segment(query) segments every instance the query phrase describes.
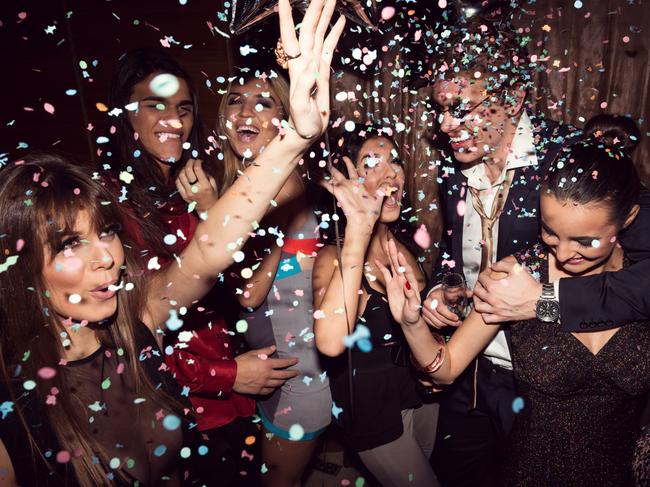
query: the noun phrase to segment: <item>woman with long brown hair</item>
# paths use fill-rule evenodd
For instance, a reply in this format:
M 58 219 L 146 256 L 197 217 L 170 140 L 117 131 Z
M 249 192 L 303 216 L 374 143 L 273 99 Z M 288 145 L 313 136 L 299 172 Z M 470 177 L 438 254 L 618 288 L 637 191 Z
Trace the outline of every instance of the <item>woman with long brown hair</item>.
M 251 223 L 260 219 L 313 137 L 321 135 L 329 119 L 328 86 L 329 64 L 344 22 L 338 22 L 326 39 L 322 39 L 335 4 L 313 1 L 306 14 L 298 41 L 295 36 L 288 0 L 280 2 L 282 38 L 287 49 L 300 54 L 290 60 L 292 129 L 270 143 L 262 158 L 268 163 L 250 166 L 205 214 L 193 238 L 174 263 L 144 280 L 130 245 L 123 245 L 119 235 L 120 212 L 112 192 L 66 161 L 51 155 L 34 156 L 3 169 L 0 185 L 0 245 L 6 258 L 0 277 L 1 334 L 0 339 L 4 383 L 9 391 L 2 396 L 4 419 L 1 423 L 0 464 L 9 485 L 93 485 L 116 484 L 178 485 L 189 477 L 178 469 L 178 459 L 202 454 L 201 450 L 183 444 L 181 424 L 185 409 L 175 398 L 174 386 L 162 376 L 160 342 L 166 326 L 174 326 L 178 311 L 203 295 L 240 250 L 230 243 L 246 240 Z M 304 79 L 316 69 L 320 79 Z

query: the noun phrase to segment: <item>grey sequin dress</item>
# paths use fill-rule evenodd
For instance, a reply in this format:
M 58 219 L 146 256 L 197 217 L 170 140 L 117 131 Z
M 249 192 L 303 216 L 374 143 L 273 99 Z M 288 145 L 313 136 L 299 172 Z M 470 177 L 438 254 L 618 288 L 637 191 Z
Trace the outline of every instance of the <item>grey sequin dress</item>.
M 523 400 L 523 408 L 517 416 L 502 470 L 502 484 L 509 486 L 633 486 L 632 461 L 636 441 L 639 435 L 639 419 L 646 393 L 650 387 L 650 323 L 634 323 L 621 327 L 595 356 L 575 336 L 562 330 L 559 324 L 530 320 L 513 324 L 511 328 L 513 365 L 518 391 Z M 544 282 L 548 282 L 548 268 L 545 248 L 539 244 L 519 256 L 521 262 Z

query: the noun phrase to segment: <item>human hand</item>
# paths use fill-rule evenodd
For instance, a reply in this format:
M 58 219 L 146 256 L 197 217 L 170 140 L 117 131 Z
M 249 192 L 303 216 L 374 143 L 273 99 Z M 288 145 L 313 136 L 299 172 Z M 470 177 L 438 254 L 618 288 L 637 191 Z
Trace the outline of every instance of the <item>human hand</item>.
M 438 287 L 430 292 L 426 298 L 423 305 L 422 314 L 424 321 L 430 326 L 437 329 L 441 329 L 449 326 L 454 327 L 459 327 L 462 323 L 457 314 L 455 313 L 445 304 L 442 287 Z M 471 291 L 467 290 L 467 297 L 471 298 Z
M 412 269 L 401 252 L 398 252 L 395 242 L 391 238 L 386 247 L 386 252 L 389 257 L 390 265 L 391 269 L 389 270 L 376 259 L 375 263 L 383 275 L 390 309 L 395 320 L 403 326 L 412 326 L 417 324 L 420 320 L 421 315 L 420 310 L 420 294 L 418 291 L 418 283 Z
M 330 94 L 329 89 L 330 67 L 336 45 L 345 25 L 345 18 L 341 15 L 325 38 L 325 35 L 336 4 L 336 0 L 311 0 L 301 23 L 299 38 L 297 39 L 289 0 L 279 0 L 279 16 L 282 47 L 288 58 L 288 67 L 290 82 L 290 108 L 291 120 L 298 135 L 304 139 L 311 139 L 319 137 L 328 125 L 330 110 Z
M 199 212 L 207 211 L 218 199 L 218 192 L 214 178 L 205 173 L 202 167 L 202 161 L 198 159 L 189 159 L 185 165 L 180 171 L 176 179 L 175 183 L 181 197 L 188 203 L 196 202 L 196 210 Z
M 542 287 L 523 266 L 522 267 L 512 255 L 496 263 L 481 273 L 474 289 L 474 307 L 476 311 L 482 313 L 483 318 L 486 323 L 496 323 L 532 319 L 536 314 L 536 304 L 542 293 Z
M 325 189 L 335 196 L 347 219 L 347 224 L 352 230 L 357 231 L 365 228 L 370 234 L 380 213 L 385 193 L 380 190 L 374 195 L 369 193 L 362 183 L 356 168 L 351 160 L 347 157 L 343 157 L 350 178 L 347 178 L 333 166 L 330 170 L 330 179 L 319 182 Z
M 244 394 L 266 395 L 271 393 L 277 388 L 282 386 L 287 380 L 300 374 L 298 370 L 286 370 L 287 368 L 298 364 L 298 359 L 294 357 L 286 358 L 270 358 L 269 356 L 276 351 L 276 346 L 271 346 L 263 348 L 249 351 L 236 357 L 237 367 L 237 374 L 233 388 L 236 392 Z

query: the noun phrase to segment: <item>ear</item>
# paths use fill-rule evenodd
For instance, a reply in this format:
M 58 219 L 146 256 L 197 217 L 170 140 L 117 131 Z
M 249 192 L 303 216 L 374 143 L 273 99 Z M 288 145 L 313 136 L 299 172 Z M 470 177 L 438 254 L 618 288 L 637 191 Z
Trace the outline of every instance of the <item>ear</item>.
M 630 211 L 624 223 L 623 227 L 624 229 L 631 225 L 632 223 L 635 219 L 640 209 L 640 205 L 639 204 L 635 204 Z
M 502 93 L 502 101 L 509 116 L 517 116 L 523 109 L 527 93 L 526 89 L 521 85 L 517 85 L 516 87 L 505 89 Z

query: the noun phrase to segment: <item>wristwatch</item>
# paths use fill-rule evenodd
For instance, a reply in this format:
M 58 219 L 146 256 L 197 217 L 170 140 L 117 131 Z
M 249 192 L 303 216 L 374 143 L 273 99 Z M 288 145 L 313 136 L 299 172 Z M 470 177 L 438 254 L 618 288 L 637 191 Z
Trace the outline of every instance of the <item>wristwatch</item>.
M 536 305 L 536 316 L 539 321 L 546 323 L 558 322 L 560 315 L 560 308 L 559 303 L 555 295 L 554 283 L 542 283 L 542 294 Z

